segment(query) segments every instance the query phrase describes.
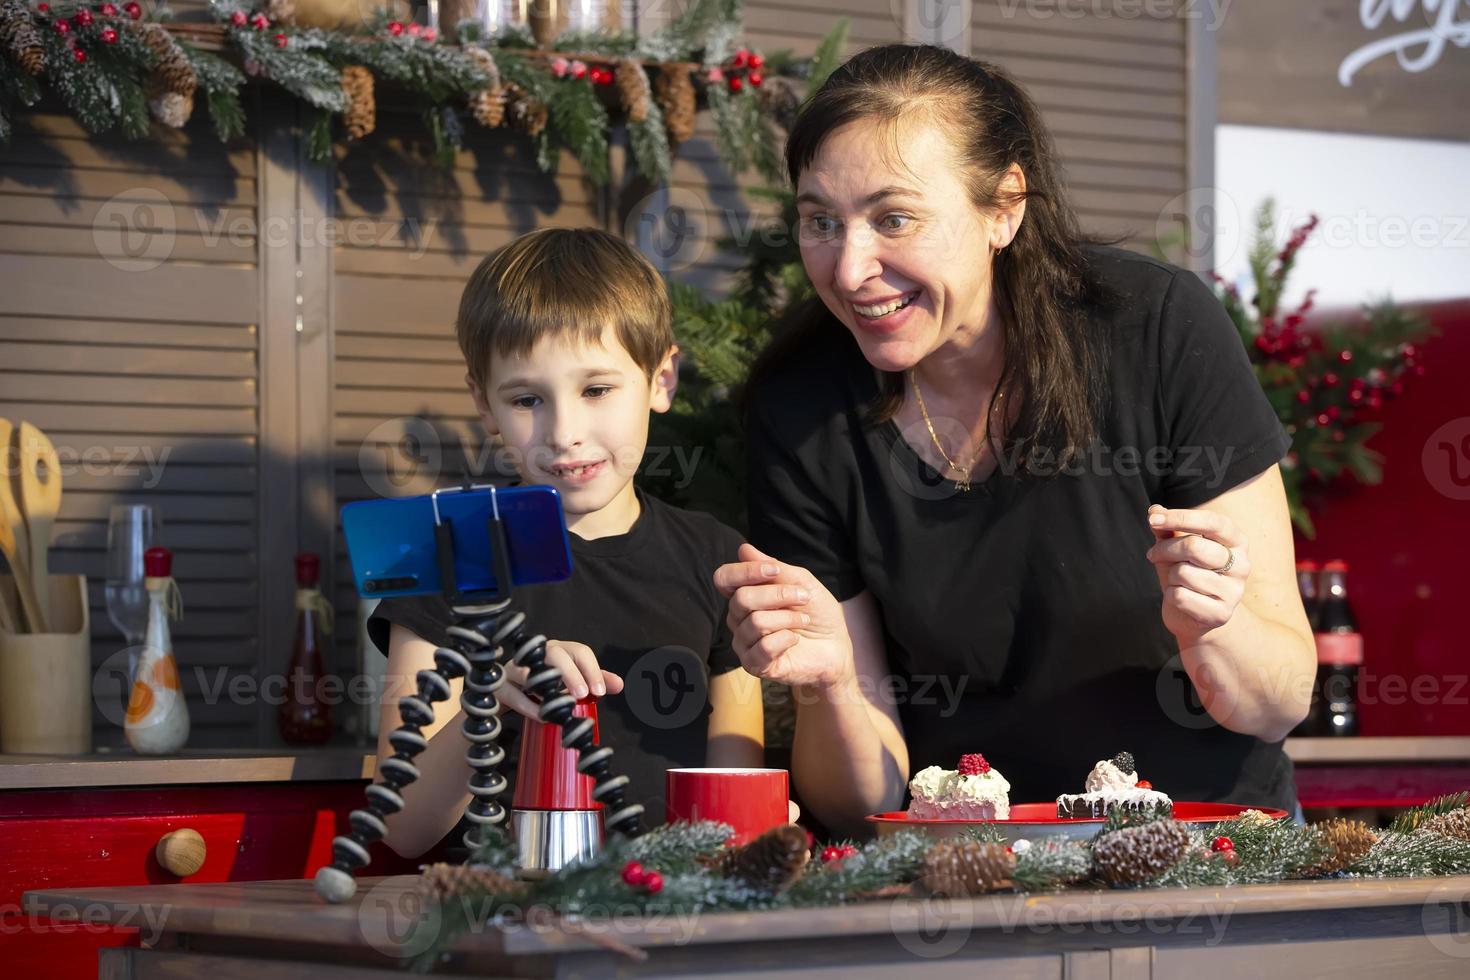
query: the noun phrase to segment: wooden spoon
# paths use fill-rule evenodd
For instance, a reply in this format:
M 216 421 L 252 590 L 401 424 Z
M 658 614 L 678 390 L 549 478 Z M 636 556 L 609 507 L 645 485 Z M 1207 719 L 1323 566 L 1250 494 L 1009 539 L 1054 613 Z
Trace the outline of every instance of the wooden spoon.
M 18 507 L 12 487 L 11 460 L 19 459 L 13 436 L 14 428 L 8 420 L 0 418 L 0 450 L 3 454 L 3 463 L 0 467 L 0 550 L 11 568 L 24 619 L 31 632 L 44 632 L 44 621 L 33 588 L 29 570 L 29 541 L 23 516 Z M 16 617 L 18 624 L 22 617 Z
M 44 623 L 51 624 L 49 569 L 49 550 L 52 528 L 59 512 L 62 490 L 62 477 L 57 454 L 49 438 L 33 424 L 22 420 L 19 430 L 20 454 L 20 508 L 26 521 L 29 543 L 29 562 L 35 593 Z

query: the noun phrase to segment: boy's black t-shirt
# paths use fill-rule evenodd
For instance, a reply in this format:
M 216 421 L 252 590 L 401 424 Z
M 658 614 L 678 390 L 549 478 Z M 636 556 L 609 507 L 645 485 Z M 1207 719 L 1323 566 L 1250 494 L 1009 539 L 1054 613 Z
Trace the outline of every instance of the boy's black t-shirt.
M 1296 804 L 1291 765 L 1280 745 L 1228 731 L 1203 711 L 1161 617 L 1162 588 L 1145 553 L 1155 540 L 1145 520 L 1149 504 L 1194 508 L 1269 468 L 1287 452 L 1290 442 L 1255 378 L 1236 329 L 1213 294 L 1191 273 L 1118 249 L 1098 248 L 1088 254 L 1118 301 L 1092 318 L 1110 340 L 1109 401 L 1094 454 L 1072 475 L 1023 479 L 1003 461 L 990 478 L 962 494 L 915 453 L 894 422 L 873 425 L 867 411 L 879 392 L 877 375 L 838 320 L 808 349 L 757 382 L 748 415 L 750 541 L 768 554 L 807 568 L 842 601 L 868 590 L 881 610 L 895 687 L 877 695 L 897 698 L 914 772 L 934 763 L 952 769 L 962 753 L 981 752 L 1010 781 L 1015 802 L 1036 802 L 1079 791 L 1094 761 L 1130 750 L 1142 776 L 1177 800 L 1233 802 L 1290 809 Z M 928 439 L 922 426 L 909 438 Z
M 521 587 L 514 594 L 514 608 L 526 613 L 529 633 L 589 645 L 604 668 L 624 678 L 623 693 L 601 697 L 598 704 L 599 743 L 614 748 L 613 772 L 630 776 L 629 800 L 645 804 L 644 826 L 664 823 L 665 769 L 705 765 L 708 715 L 708 678 L 740 667 L 726 622 L 727 600 L 714 589 L 712 577 L 717 566 L 735 560 L 741 536 L 709 515 L 676 508 L 638 490 L 641 513 L 628 533 L 588 540 L 570 534 L 574 573 L 566 582 Z M 451 611 L 442 596 L 385 598 L 367 624 L 371 639 L 386 653 L 393 622 L 438 645 L 447 645 Z M 507 760 L 501 769 L 514 787 L 523 717 L 507 709 L 502 715 Z M 509 807 L 511 791 L 502 800 Z

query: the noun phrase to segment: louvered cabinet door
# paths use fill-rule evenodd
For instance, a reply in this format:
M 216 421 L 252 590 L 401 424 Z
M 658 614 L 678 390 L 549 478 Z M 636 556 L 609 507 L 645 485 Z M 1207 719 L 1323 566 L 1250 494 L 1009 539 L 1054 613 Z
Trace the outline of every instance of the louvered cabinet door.
M 108 513 L 115 503 L 150 503 L 163 520 L 160 543 L 174 550 L 187 613 L 175 627 L 174 640 L 193 721 L 190 746 L 256 744 L 258 707 L 223 696 L 234 678 L 254 672 L 260 656 L 258 621 L 262 250 L 258 237 L 260 195 L 257 145 L 249 138 L 222 146 L 203 117 L 180 132 L 155 127 L 154 136 L 137 142 L 88 135 L 63 109 L 47 105 L 19 115 L 12 140 L 0 153 L 0 415 L 37 424 L 57 445 L 65 490 L 50 559 L 53 571 L 87 575 L 95 668 L 102 670 L 94 729 L 98 746 L 120 744 L 125 641 L 108 619 L 104 599 Z

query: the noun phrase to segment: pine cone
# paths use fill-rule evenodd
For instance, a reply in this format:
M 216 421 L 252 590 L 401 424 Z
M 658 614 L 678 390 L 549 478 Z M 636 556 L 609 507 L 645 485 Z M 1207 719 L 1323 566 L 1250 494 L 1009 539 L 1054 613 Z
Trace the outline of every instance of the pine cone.
M 937 844 L 926 853 L 921 883 L 933 895 L 952 897 L 968 897 L 1010 887 L 1016 860 L 1004 845 L 965 839 L 952 839 Z
M 156 58 L 149 84 L 151 97 L 155 97 L 163 92 L 169 92 L 191 99 L 197 87 L 197 78 L 188 59 L 169 33 L 159 22 L 138 23 L 134 28 Z
M 779 76 L 766 80 L 758 90 L 758 100 L 764 112 L 771 116 L 782 129 L 788 132 L 793 128 L 800 105 L 800 100 L 792 83 L 789 79 Z
M 349 100 L 343 119 L 349 138 L 354 140 L 363 138 L 374 130 L 376 105 L 374 94 L 374 78 L 366 67 L 359 65 L 350 65 L 343 68 L 341 74 L 342 86 Z
M 671 145 L 676 146 L 692 136 L 695 128 L 696 94 L 687 64 L 662 64 L 658 77 L 654 81 L 654 95 L 663 114 Z
M 1115 885 L 1137 884 L 1156 876 L 1176 864 L 1184 855 L 1190 843 L 1189 834 L 1182 825 L 1171 819 L 1161 819 L 1138 826 L 1130 827 L 1102 836 L 1093 846 L 1093 859 L 1101 878 Z
M 177 129 L 182 128 L 191 116 L 194 106 L 193 97 L 180 95 L 174 92 L 163 91 L 148 100 L 148 107 L 151 115 L 162 124 Z
M 505 116 L 506 89 L 502 86 L 497 64 L 490 52 L 477 46 L 468 45 L 463 48 L 463 53 L 474 61 L 477 65 L 491 80 L 488 87 L 472 95 L 469 100 L 469 107 L 473 116 L 479 124 L 487 128 L 495 128 L 503 123 Z
M 622 106 L 629 120 L 633 122 L 641 122 L 647 118 L 651 90 L 641 62 L 633 58 L 624 58 L 617 62 L 615 76 Z
M 1296 869 L 1294 876 L 1301 878 L 1316 878 L 1333 874 L 1350 866 L 1366 854 L 1378 840 L 1375 832 L 1362 822 L 1338 818 L 1312 827 L 1325 850 L 1325 856 L 1315 863 Z
M 263 11 L 273 24 L 291 25 L 295 23 L 295 9 L 294 0 L 266 0 Z
M 426 901 L 441 902 L 446 898 L 469 894 L 509 894 L 519 890 L 520 886 L 515 880 L 491 868 L 442 863 L 424 866 L 414 888 Z
M 13 58 L 28 75 L 39 76 L 44 68 L 44 51 L 39 33 L 32 20 L 29 7 L 21 0 L 5 0 L 0 5 L 0 49 Z
M 810 857 L 806 831 L 798 825 L 788 824 L 767 831 L 744 845 L 732 848 L 722 854 L 717 869 L 728 877 L 738 878 L 755 887 L 778 891 L 785 889 L 800 876 Z
M 545 129 L 549 116 L 548 106 L 515 85 L 506 85 L 506 111 L 512 123 L 534 137 Z
M 1416 830 L 1436 833 L 1470 843 L 1470 808 L 1461 808 L 1429 818 L 1421 823 Z

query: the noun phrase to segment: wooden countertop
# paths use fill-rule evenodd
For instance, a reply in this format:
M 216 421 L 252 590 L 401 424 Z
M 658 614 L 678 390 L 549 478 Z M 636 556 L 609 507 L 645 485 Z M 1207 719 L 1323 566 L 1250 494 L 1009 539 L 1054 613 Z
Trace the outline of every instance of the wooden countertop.
M 230 937 L 276 943 L 359 947 L 411 931 L 421 906 L 411 895 L 415 876 L 362 877 L 356 897 L 338 906 L 318 899 L 309 880 L 156 885 L 35 890 L 26 892 L 22 905 L 28 914 L 146 928 L 155 942 L 162 934 Z M 1227 888 L 1073 891 L 1051 894 L 997 894 L 946 903 L 946 925 L 973 930 L 1015 930 L 1018 923 L 1133 923 L 1144 919 L 1332 911 L 1403 906 L 1418 910 L 1433 903 L 1459 904 L 1470 890 L 1470 876 L 1434 878 L 1297 881 Z M 672 915 L 620 921 L 616 938 L 629 946 L 643 948 L 782 940 L 853 939 L 866 935 L 920 932 L 933 926 L 926 901 L 897 898 L 829 908 L 700 914 L 695 925 Z M 506 926 L 475 930 L 458 938 L 453 949 L 525 957 L 587 948 L 589 940 L 555 929 Z
M 375 771 L 375 756 L 358 747 L 332 747 L 316 749 L 216 749 L 191 751 L 165 756 L 140 756 L 124 751 L 83 756 L 0 755 L 0 790 L 41 789 L 222 783 L 355 780 L 371 779 Z
M 1470 762 L 1470 737 L 1452 736 L 1360 737 L 1346 738 L 1288 738 L 1284 748 L 1295 764 L 1357 764 L 1459 762 Z

